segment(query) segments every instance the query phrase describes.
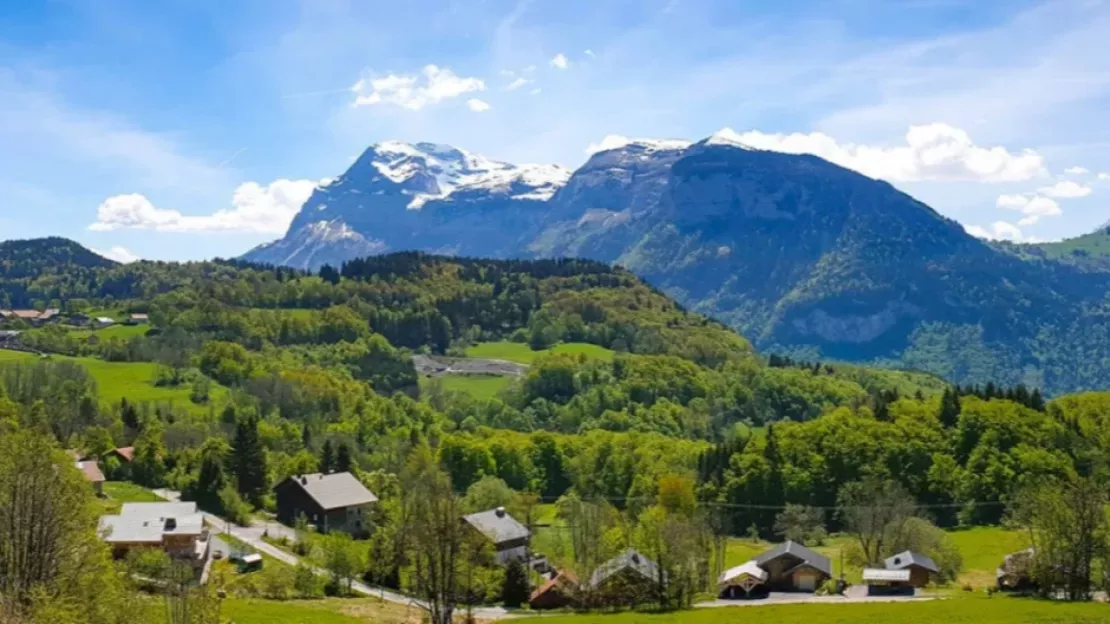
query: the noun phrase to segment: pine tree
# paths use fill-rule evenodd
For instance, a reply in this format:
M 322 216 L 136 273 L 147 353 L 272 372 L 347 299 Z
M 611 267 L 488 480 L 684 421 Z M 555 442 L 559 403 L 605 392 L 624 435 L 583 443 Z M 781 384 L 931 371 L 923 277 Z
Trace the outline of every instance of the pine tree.
M 1039 388 L 1035 388 L 1030 395 L 1029 403 L 1029 407 L 1033 409 L 1041 412 L 1045 411 L 1046 406 L 1043 397 Z
M 336 463 L 336 457 L 334 448 L 330 440 L 325 440 L 321 451 L 320 464 L 320 471 L 325 474 L 332 472 Z
M 261 499 L 266 490 L 267 479 L 266 456 L 259 437 L 258 428 L 258 416 L 251 414 L 240 418 L 236 428 L 233 459 L 235 476 L 239 492 L 247 499 L 257 505 L 261 503 Z
M 502 601 L 504 606 L 508 608 L 520 608 L 529 597 L 529 586 L 526 572 L 520 561 L 514 558 L 509 563 L 505 571 L 504 583 L 502 589 Z
M 302 443 L 305 449 L 311 451 L 311 433 L 307 423 L 303 425 L 302 432 Z
M 960 399 L 957 388 L 946 388 L 942 396 L 938 418 L 944 428 L 951 428 L 956 426 L 961 409 Z
M 344 442 L 339 444 L 335 462 L 335 472 L 351 472 L 352 470 L 353 462 L 350 449 L 347 443 Z

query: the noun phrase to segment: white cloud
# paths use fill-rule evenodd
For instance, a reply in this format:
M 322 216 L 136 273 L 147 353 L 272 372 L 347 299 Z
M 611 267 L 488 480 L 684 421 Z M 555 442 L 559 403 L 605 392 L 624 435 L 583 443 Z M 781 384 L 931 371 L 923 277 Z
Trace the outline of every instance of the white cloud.
M 101 250 L 91 247 L 91 251 L 103 257 L 120 263 L 127 264 L 140 260 L 141 258 L 129 250 L 121 246 L 114 246 L 106 250 Z
M 231 208 L 219 210 L 209 215 L 184 215 L 177 210 L 157 207 L 143 195 L 134 193 L 112 196 L 103 201 L 98 208 L 96 221 L 87 227 L 94 231 L 108 231 L 126 229 L 149 230 L 168 232 L 210 232 L 214 231 L 283 234 L 296 214 L 318 184 L 324 185 L 329 181 L 295 180 L 279 179 L 264 187 L 254 182 L 242 183 L 233 193 Z
M 550 60 L 550 65 L 560 70 L 566 70 L 569 65 L 569 60 L 563 53 L 559 53 Z
M 1084 175 L 1090 173 L 1090 172 L 1087 168 L 1079 166 L 1072 166 L 1074 167 L 1069 167 L 1064 170 L 1064 173 L 1068 175 Z
M 1091 188 L 1069 180 L 1058 182 L 1051 186 L 1042 187 L 1038 189 L 1038 193 L 1049 197 L 1058 198 L 1075 198 L 1084 197 L 1091 194 L 1092 190 Z
M 584 55 L 591 57 L 596 57 L 596 55 L 592 49 L 587 49 L 584 51 Z
M 467 102 L 469 109 L 474 112 L 483 112 L 488 111 L 491 107 L 488 103 L 482 100 L 475 98 L 470 98 Z
M 1023 226 L 1033 225 L 1043 217 L 1058 216 L 1063 213 L 1060 206 L 1054 199 L 1035 194 L 1004 194 L 999 196 L 996 202 L 997 207 L 1018 212 L 1025 216 L 1018 223 Z
M 1098 174 L 1098 179 L 1101 180 L 1110 180 L 1110 172 L 1104 172 Z
M 410 110 L 419 110 L 430 104 L 457 97 L 466 93 L 485 90 L 484 80 L 472 77 L 460 77 L 448 68 L 441 68 L 434 65 L 427 65 L 418 75 L 398 75 L 390 74 L 384 77 L 359 79 L 349 90 L 357 96 L 353 104 L 355 107 L 382 104 L 391 104 Z
M 976 225 L 964 226 L 965 230 L 970 234 L 979 238 L 983 238 L 993 240 L 1007 240 L 1017 242 L 1036 242 L 1036 237 L 1027 237 L 1017 225 L 1003 221 L 997 221 L 992 223 L 989 229 Z
M 790 153 L 810 153 L 875 178 L 896 181 L 942 180 L 951 181 L 1011 182 L 1028 180 L 1045 174 L 1043 158 L 1035 151 L 1027 149 L 1015 154 L 1003 147 L 983 147 L 976 145 L 965 131 L 943 122 L 909 127 L 905 146 L 883 147 L 838 142 L 822 132 L 783 134 L 769 134 L 758 131 L 737 133 L 728 128 L 716 133 L 755 148 Z
M 533 82 L 533 80 L 520 77 L 510 83 L 506 88 L 508 90 L 515 90 L 519 88 L 527 85 Z
M 533 88 L 529 93 L 530 95 L 535 96 L 536 96 L 542 93 L 542 89 L 538 88 Z M 1110 178 L 1110 174 L 1104 174 L 1109 178 Z

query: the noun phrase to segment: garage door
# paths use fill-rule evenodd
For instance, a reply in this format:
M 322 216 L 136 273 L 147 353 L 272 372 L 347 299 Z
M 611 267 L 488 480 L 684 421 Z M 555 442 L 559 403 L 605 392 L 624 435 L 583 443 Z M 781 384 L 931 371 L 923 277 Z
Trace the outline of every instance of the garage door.
M 799 590 L 806 591 L 815 591 L 816 587 L 816 577 L 812 575 L 799 575 L 797 579 L 797 586 Z

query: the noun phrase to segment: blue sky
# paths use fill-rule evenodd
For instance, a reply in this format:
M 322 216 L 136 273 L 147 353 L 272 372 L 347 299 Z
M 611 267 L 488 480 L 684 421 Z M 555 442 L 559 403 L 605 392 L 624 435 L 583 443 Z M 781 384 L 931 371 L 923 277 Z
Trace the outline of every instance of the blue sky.
M 205 1 L 47 0 L 4 4 L 0 11 L 0 186 L 6 193 L 0 213 L 0 239 L 62 234 L 117 257 L 188 259 L 233 255 L 278 236 L 314 183 L 337 175 L 370 143 L 387 139 L 449 143 L 502 160 L 577 165 L 608 135 L 698 139 L 727 126 L 758 147 L 815 153 L 897 185 L 983 236 L 1045 241 L 1084 233 L 1110 218 L 1110 53 L 1110 1 L 1086 0 L 1047 2 L 825 0 L 821 2 L 710 0 Z

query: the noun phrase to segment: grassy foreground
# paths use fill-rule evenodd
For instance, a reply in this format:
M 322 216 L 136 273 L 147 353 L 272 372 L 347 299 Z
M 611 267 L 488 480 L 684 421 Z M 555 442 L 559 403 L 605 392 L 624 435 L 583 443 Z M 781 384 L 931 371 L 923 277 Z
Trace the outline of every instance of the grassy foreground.
M 223 603 L 222 616 L 235 624 L 363 624 L 372 622 L 376 624 L 415 624 L 421 621 L 422 611 L 369 598 L 274 601 L 255 599 L 245 599 L 231 598 Z
M 957 623 L 978 624 L 1087 624 L 1110 622 L 1110 605 L 1090 603 L 1079 604 L 1055 603 L 1025 598 L 999 597 L 990 598 L 980 594 L 933 601 L 915 602 L 778 605 L 697 609 L 688 611 L 660 614 L 637 613 L 566 615 L 515 620 L 521 622 L 556 624 L 742 624 L 755 621 L 788 624 L 923 624 Z
M 590 358 L 594 358 L 606 361 L 612 360 L 614 356 L 614 351 L 596 345 L 585 343 L 561 343 L 548 349 L 536 351 L 532 350 L 528 344 L 505 341 L 479 343 L 466 349 L 467 356 L 478 358 L 499 359 L 526 364 L 530 364 L 537 358 L 551 354 L 583 354 Z

